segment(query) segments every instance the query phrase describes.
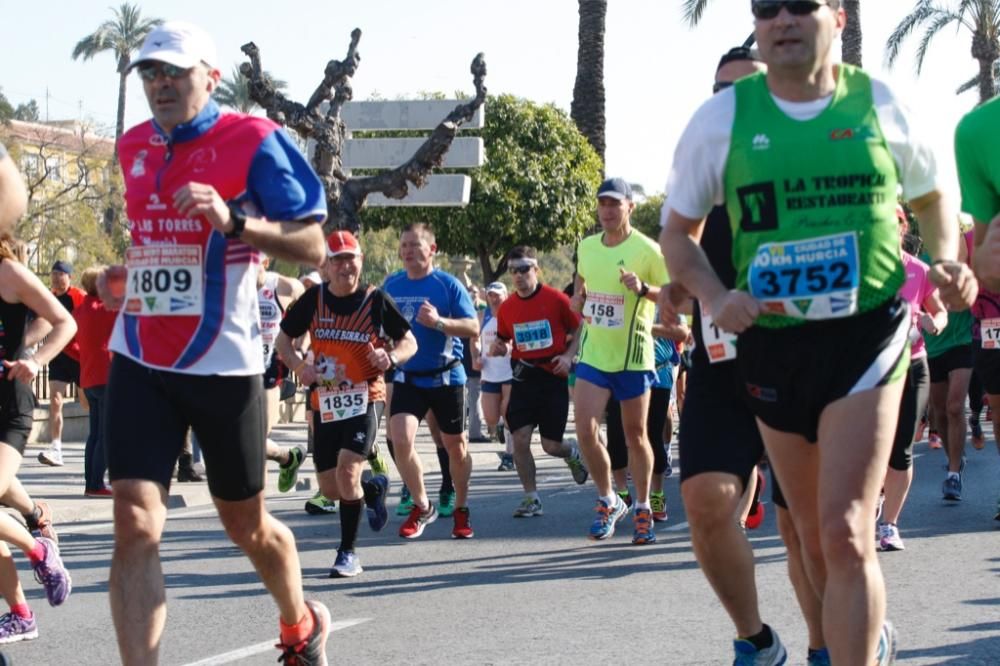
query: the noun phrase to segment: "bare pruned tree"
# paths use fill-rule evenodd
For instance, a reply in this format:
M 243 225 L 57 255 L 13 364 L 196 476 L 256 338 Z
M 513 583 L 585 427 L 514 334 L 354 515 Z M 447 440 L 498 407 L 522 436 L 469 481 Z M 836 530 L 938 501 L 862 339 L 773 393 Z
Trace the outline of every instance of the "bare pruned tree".
M 353 98 L 352 79 L 361 60 L 357 48 L 362 32 L 356 28 L 353 32 L 345 60 L 332 60 L 327 63 L 323 79 L 305 105 L 290 100 L 278 91 L 264 72 L 258 47 L 251 41 L 240 48 L 251 60 L 240 65 L 240 72 L 249 79 L 250 97 L 263 108 L 270 119 L 291 129 L 304 138 L 314 140 L 316 147 L 311 161 L 323 182 L 327 193 L 328 218 L 325 230 L 348 229 L 357 234 L 361 226 L 359 215 L 369 194 L 378 192 L 390 198 L 401 199 L 407 195 L 410 185 L 421 187 L 434 169 L 440 167 L 447 152 L 461 125 L 470 120 L 486 98 L 487 90 L 484 84 L 486 66 L 483 53 L 477 54 L 470 66 L 476 93 L 471 100 L 456 107 L 432 132 L 424 143 L 407 162 L 393 170 L 371 176 L 349 177 L 343 171 L 342 154 L 347 129 L 341 115 L 344 104 Z M 324 113 L 320 106 L 325 102 L 330 102 Z

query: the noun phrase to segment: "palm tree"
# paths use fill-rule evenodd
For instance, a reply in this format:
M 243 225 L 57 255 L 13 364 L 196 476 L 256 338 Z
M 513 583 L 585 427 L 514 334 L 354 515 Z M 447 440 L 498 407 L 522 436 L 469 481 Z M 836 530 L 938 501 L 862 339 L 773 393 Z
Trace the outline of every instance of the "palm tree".
M 605 20 L 607 9 L 607 0 L 578 0 L 579 6 L 578 50 L 577 71 L 571 106 L 571 116 L 580 131 L 588 139 L 604 164 L 606 143 L 605 134 L 605 92 L 603 78 Z
M 119 75 L 119 86 L 115 136 L 116 144 L 124 132 L 127 75 L 132 53 L 141 47 L 143 40 L 154 27 L 162 23 L 162 19 L 142 19 L 139 7 L 123 2 L 117 9 L 111 8 L 115 18 L 103 22 L 95 31 L 78 41 L 73 50 L 72 55 L 74 61 L 82 56 L 84 60 L 89 60 L 99 53 L 110 50 L 117 58 L 117 71 Z M 110 236 L 114 234 L 121 205 L 117 192 L 116 182 L 112 178 L 109 196 L 109 205 L 105 208 L 104 219 L 105 232 Z M 110 171 L 115 173 L 118 162 L 117 151 L 113 151 Z
M 847 23 L 841 37 L 842 47 L 841 57 L 843 62 L 860 67 L 862 66 L 862 37 L 860 8 L 861 0 L 840 0 L 847 16 Z
M 111 9 L 115 17 L 101 24 L 95 31 L 78 41 L 71 54 L 74 60 L 82 57 L 87 61 L 103 51 L 112 51 L 117 60 L 117 71 L 119 75 L 119 88 L 116 127 L 116 142 L 124 132 L 124 121 L 127 73 L 132 53 L 140 48 L 144 39 L 153 28 L 162 23 L 162 19 L 143 19 L 138 6 L 124 2 L 116 9 Z
M 213 95 L 217 103 L 243 113 L 250 114 L 261 107 L 251 98 L 249 88 L 249 80 L 242 75 L 238 66 L 234 66 L 231 76 L 223 76 Z M 263 75 L 278 91 L 286 89 L 288 84 L 284 81 L 275 79 L 270 73 L 265 71 Z
M 892 67 L 899 55 L 906 39 L 917 27 L 926 27 L 917 49 L 915 69 L 919 76 L 932 39 L 947 26 L 954 23 L 958 29 L 964 27 L 972 34 L 971 55 L 979 64 L 978 83 L 980 104 L 993 98 L 997 92 L 995 69 L 1000 58 L 1000 0 L 952 0 L 951 6 L 943 7 L 930 0 L 919 0 L 912 12 L 899 23 L 889 38 L 886 47 L 886 65 Z M 959 91 L 972 87 L 963 85 Z
M 860 0 L 841 0 L 841 4 L 844 8 L 848 18 L 847 25 L 842 36 L 842 60 L 847 63 L 861 66 L 861 55 L 862 33 L 860 17 Z M 683 9 L 684 20 L 693 28 L 698 25 L 710 0 L 684 0 Z

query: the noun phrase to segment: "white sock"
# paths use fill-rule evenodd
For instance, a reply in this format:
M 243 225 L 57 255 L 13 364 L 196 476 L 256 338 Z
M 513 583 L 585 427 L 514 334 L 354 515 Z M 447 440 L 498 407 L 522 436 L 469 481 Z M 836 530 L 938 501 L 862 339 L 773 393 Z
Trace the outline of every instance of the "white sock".
M 533 492 L 527 493 L 526 497 L 530 498 L 536 501 L 540 501 L 539 493 L 537 491 Z
M 636 510 L 643 509 L 647 510 L 651 510 L 651 506 L 649 502 L 636 502 L 633 508 Z
M 618 501 L 621 501 L 620 498 L 614 495 L 609 496 L 603 496 L 599 498 L 605 502 L 609 507 L 615 507 Z
M 57 452 L 61 452 L 61 447 L 62 445 L 61 438 L 56 438 L 51 441 L 51 450 Z
M 960 478 L 960 474 L 957 472 L 948 471 L 948 478 Z

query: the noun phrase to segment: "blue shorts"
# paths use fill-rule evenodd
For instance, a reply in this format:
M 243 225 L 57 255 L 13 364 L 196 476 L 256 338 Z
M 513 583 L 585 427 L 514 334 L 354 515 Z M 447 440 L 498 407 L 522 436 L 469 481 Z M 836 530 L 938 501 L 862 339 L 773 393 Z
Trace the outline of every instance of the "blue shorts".
M 637 397 L 650 390 L 656 379 L 656 374 L 653 370 L 631 371 L 605 372 L 584 363 L 579 363 L 576 368 L 576 380 L 583 380 L 602 388 L 610 390 L 613 398 L 618 401 L 626 401 Z
M 511 384 L 511 380 L 507 380 L 502 382 L 495 382 L 481 381 L 480 388 L 481 393 L 494 394 L 502 394 L 502 386 Z

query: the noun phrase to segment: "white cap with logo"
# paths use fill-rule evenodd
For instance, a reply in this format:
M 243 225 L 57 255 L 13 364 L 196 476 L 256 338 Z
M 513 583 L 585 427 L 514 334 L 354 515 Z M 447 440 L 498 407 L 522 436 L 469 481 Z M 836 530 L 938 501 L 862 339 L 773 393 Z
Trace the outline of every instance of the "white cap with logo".
M 130 69 L 144 61 L 159 61 L 188 69 L 200 63 L 204 63 L 215 70 L 219 64 L 215 42 L 208 33 L 196 25 L 180 21 L 168 21 L 154 28 L 146 38 L 138 55 L 129 65 Z

